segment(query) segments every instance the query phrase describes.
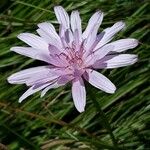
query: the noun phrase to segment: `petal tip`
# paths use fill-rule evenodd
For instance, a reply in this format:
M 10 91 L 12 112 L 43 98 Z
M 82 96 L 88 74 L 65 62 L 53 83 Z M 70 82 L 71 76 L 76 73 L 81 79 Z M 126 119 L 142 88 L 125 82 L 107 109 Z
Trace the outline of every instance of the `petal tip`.
M 20 97 L 18 101 L 18 103 L 21 103 L 24 99 L 21 97 Z
M 85 110 L 85 108 L 81 108 L 79 109 L 78 107 L 77 109 L 79 113 L 83 113 Z
M 104 13 L 100 10 L 97 10 L 97 13 L 102 14 Z
M 54 10 L 59 9 L 63 9 L 63 7 L 59 5 L 56 5 L 54 8 Z
M 21 33 L 17 35 L 17 38 L 21 39 L 19 38 L 21 37 L 23 33 Z
M 7 82 L 10 83 L 11 83 L 11 81 L 10 77 L 11 77 L 10 75 L 7 79 Z
M 133 63 L 133 64 L 137 62 L 138 60 L 138 55 L 135 55 L 135 57 Z
M 15 47 L 11 47 L 10 50 L 11 51 L 15 51 L 16 48 Z
M 109 90 L 108 92 L 107 90 L 107 93 L 114 94 L 116 91 L 116 87 L 113 83 L 112 86 Z
M 13 79 L 13 75 L 10 75 L 7 79 L 8 83 L 13 84 L 14 83 Z
M 126 28 L 126 23 L 125 22 L 121 20 L 122 21 L 117 22 L 119 26 L 122 26 L 122 30 L 124 28 Z
M 45 94 L 46 93 L 41 93 L 40 98 L 43 98 Z
M 112 93 L 113 95 L 116 91 L 116 87 L 115 85 L 113 91 L 112 89 Z
M 139 42 L 137 39 L 134 39 L 135 47 L 138 46 Z

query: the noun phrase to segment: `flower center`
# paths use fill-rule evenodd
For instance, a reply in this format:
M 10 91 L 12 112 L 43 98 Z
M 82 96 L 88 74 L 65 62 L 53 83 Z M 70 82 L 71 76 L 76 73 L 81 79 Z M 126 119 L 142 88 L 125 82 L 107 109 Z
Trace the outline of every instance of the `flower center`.
M 73 48 L 68 48 L 68 46 L 66 50 L 67 52 L 68 53 L 66 59 L 67 57 L 68 64 L 69 64 L 67 68 L 68 69 L 73 73 L 71 74 L 75 77 L 78 77 L 82 75 L 83 74 L 85 70 L 84 67 L 83 55 L 83 51 L 84 50 L 80 49 L 77 51 Z

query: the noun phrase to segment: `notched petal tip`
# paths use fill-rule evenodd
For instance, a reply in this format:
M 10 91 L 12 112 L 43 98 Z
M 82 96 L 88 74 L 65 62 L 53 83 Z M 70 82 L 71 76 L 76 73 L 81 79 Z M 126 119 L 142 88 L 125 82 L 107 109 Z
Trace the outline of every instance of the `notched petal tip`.
M 98 14 L 103 16 L 104 14 L 104 12 L 100 10 L 97 10 L 97 13 L 100 13 Z
M 73 10 L 72 13 L 78 13 L 79 15 L 79 11 L 77 10 Z
M 23 41 L 24 37 L 29 33 L 25 32 L 27 33 L 21 33 L 17 35 L 17 38 L 22 41 Z
M 16 84 L 14 74 L 10 75 L 7 79 L 8 83 L 12 84 Z
M 65 9 L 60 5 L 56 5 L 55 7 L 54 5 L 54 9 L 61 8 Z
M 113 94 L 115 93 L 117 88 L 116 87 L 115 85 L 112 85 L 111 91 L 108 93 Z
M 19 103 L 20 103 L 24 100 L 19 99 L 18 102 Z
M 117 23 L 123 26 L 125 26 L 126 25 L 124 21 L 122 20 L 118 21 Z
M 38 23 L 37 26 L 42 29 L 46 28 L 44 29 L 46 29 L 47 26 L 51 26 L 52 27 L 51 23 L 49 22 L 51 21 L 43 21 L 45 22 Z
M 8 83 L 12 84 L 11 77 L 10 75 L 7 79 Z
M 139 45 L 139 41 L 137 39 L 133 39 L 134 41 L 135 47 Z
M 54 7 L 55 14 L 57 11 L 65 11 L 66 13 L 66 11 L 62 6 L 58 5 Z
M 77 109 L 79 113 L 81 113 L 85 111 L 85 107 L 81 109 L 77 108 L 75 109 Z
M 125 22 L 121 20 L 121 21 L 116 22 L 116 26 L 117 25 L 122 28 L 122 30 L 126 28 L 126 23 Z
M 21 33 L 17 35 L 17 38 L 20 39 L 24 34 L 25 33 Z
M 136 63 L 138 60 L 138 55 L 135 55 L 134 60 L 133 58 L 133 63 L 132 64 Z
M 18 101 L 18 103 L 23 103 L 21 102 L 25 100 L 26 99 L 21 96 Z
M 12 47 L 11 46 L 10 51 L 14 51 L 14 47 Z

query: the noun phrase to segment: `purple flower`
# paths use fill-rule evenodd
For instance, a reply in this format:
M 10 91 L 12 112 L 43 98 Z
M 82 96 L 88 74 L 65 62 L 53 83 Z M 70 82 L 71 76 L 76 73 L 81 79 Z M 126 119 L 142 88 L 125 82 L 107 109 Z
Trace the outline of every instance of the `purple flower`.
M 130 65 L 134 64 L 137 60 L 137 55 L 131 54 L 118 54 L 119 52 L 123 52 L 129 49 L 135 48 L 138 44 L 138 40 L 131 38 L 123 39 L 108 43 L 113 39 L 114 35 L 123 29 L 126 25 L 121 21 L 116 23 L 111 27 L 107 28 L 99 34 L 97 34 L 100 25 L 101 25 L 103 18 L 103 14 L 101 11 L 97 11 L 90 19 L 86 28 L 82 34 L 81 20 L 78 11 L 72 11 L 70 18 L 66 11 L 60 6 L 56 6 L 54 9 L 58 22 L 60 25 L 59 35 L 56 31 L 54 27 L 51 23 L 47 22 L 42 23 L 38 24 L 37 32 L 39 36 L 29 33 L 22 33 L 18 35 L 18 38 L 28 44 L 31 47 L 12 47 L 11 50 L 22 55 L 46 62 L 48 64 L 45 66 L 41 66 L 28 69 L 18 72 L 12 75 L 8 78 L 8 82 L 12 84 L 25 84 L 31 87 L 20 97 L 19 102 L 21 102 L 26 98 L 36 92 L 41 91 L 41 98 L 45 95 L 48 90 L 62 86 L 69 82 L 73 83 L 72 84 L 72 93 L 73 99 L 75 106 L 79 112 L 83 112 L 85 108 L 86 102 L 86 92 L 83 79 L 84 79 L 97 88 L 108 93 L 114 93 L 116 89 L 115 85 L 107 78 L 103 75 L 94 69 L 103 69 L 116 68 Z

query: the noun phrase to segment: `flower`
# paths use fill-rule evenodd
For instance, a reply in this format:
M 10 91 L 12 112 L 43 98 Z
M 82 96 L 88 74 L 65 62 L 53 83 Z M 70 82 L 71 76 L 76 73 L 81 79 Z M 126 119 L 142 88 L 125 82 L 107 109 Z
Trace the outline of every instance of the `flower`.
M 62 86 L 69 82 L 73 83 L 72 84 L 72 95 L 75 106 L 79 112 L 83 112 L 85 108 L 86 102 L 86 92 L 84 83 L 83 79 L 87 81 L 92 85 L 99 89 L 108 93 L 114 93 L 116 89 L 115 85 L 107 78 L 103 75 L 94 69 L 103 69 L 116 68 L 130 65 L 134 64 L 137 60 L 137 55 L 131 54 L 117 54 L 123 52 L 129 49 L 135 48 L 138 44 L 137 40 L 132 38 L 122 39 L 109 43 L 113 39 L 114 35 L 123 29 L 126 25 L 121 21 L 116 23 L 111 27 L 107 28 L 99 34 L 97 34 L 100 25 L 101 25 L 103 18 L 103 12 L 97 11 L 90 19 L 86 28 L 82 34 L 81 20 L 78 11 L 72 11 L 70 18 L 64 8 L 60 6 L 56 6 L 54 9 L 58 22 L 60 25 L 59 35 L 56 31 L 54 27 L 51 23 L 47 22 L 39 23 L 38 26 L 37 32 L 39 36 L 29 33 L 22 33 L 18 35 L 18 38 L 29 45 L 31 47 L 12 47 L 11 50 L 22 55 L 46 62 L 48 65 L 35 67 L 18 72 L 8 77 L 8 82 L 12 84 L 25 84 L 31 87 L 20 97 L 19 102 L 21 102 L 26 98 L 36 92 L 41 91 L 41 98 L 45 95 L 48 90 Z

